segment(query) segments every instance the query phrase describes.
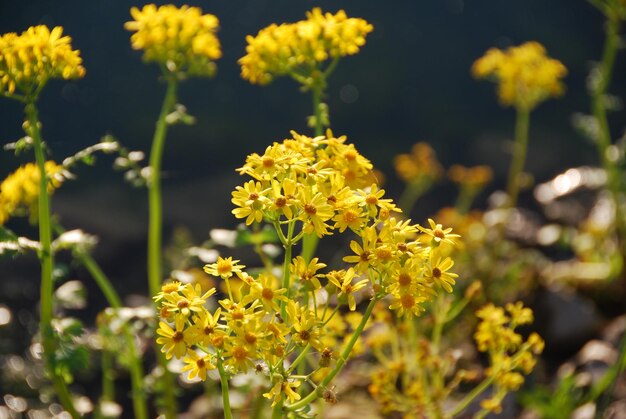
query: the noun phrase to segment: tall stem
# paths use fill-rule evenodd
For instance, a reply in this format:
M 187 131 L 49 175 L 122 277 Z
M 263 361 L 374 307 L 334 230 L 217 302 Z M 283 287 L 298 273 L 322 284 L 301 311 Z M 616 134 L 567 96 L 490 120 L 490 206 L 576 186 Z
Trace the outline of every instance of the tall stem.
M 322 116 L 321 106 L 321 102 L 323 94 L 323 87 L 325 84 L 325 80 L 321 83 L 315 83 L 312 89 L 312 103 L 315 121 L 314 132 L 316 137 L 323 135 L 323 128 L 321 116 Z M 319 239 L 314 233 L 309 233 L 304 235 L 303 240 L 301 255 L 305 260 L 308 263 L 312 258 L 318 245 Z
M 229 394 L 228 380 L 221 359 L 218 354 L 217 365 L 220 377 L 221 386 L 222 392 L 223 405 L 224 415 L 224 419 L 231 419 L 233 418 L 230 405 Z
M 143 367 L 134 338 L 127 325 L 123 325 L 123 332 L 129 354 L 129 370 L 131 381 L 132 397 L 134 413 L 134 417 L 138 419 L 148 419 L 148 413 L 147 404 L 143 386 L 144 372 Z M 121 299 L 105 274 L 93 258 L 87 252 L 78 252 L 77 257 L 89 272 L 101 290 L 110 306 L 116 309 L 122 309 Z
M 325 388 L 343 368 L 347 361 L 354 346 L 361 335 L 366 324 L 369 319 L 374 308 L 379 298 L 374 297 L 370 302 L 361 320 L 341 354 L 334 368 L 330 372 L 322 381 L 318 387 Z M 317 399 L 319 395 L 317 389 L 315 389 L 295 404 L 284 407 L 288 410 L 298 410 L 308 405 Z
M 40 329 L 46 366 L 54 387 L 56 394 L 63 406 L 74 419 L 80 416 L 73 404 L 69 390 L 62 376 L 57 371 L 55 367 L 55 341 L 52 327 L 53 311 L 53 280 L 52 276 L 53 266 L 53 256 L 51 246 L 51 236 L 50 209 L 48 189 L 48 179 L 45 169 L 45 156 L 39 126 L 38 112 L 34 100 L 30 100 L 25 107 L 25 111 L 29 127 L 28 134 L 33 138 L 35 155 L 40 174 L 38 209 L 39 239 L 42 247 L 39 256 L 42 268 L 40 294 Z
M 520 179 L 524 166 L 528 144 L 528 135 L 530 115 L 530 110 L 525 108 L 517 108 L 515 128 L 515 141 L 513 155 L 513 159 L 510 168 L 507 187 L 507 191 L 509 198 L 509 204 L 512 208 L 516 206 L 519 193 L 520 183 Z
M 148 184 L 149 192 L 149 221 L 148 244 L 148 278 L 150 295 L 155 295 L 159 292 L 162 280 L 162 260 L 161 256 L 162 234 L 162 208 L 161 185 L 161 164 L 165 140 L 168 126 L 167 117 L 173 110 L 176 103 L 177 80 L 174 75 L 168 75 L 167 80 L 167 88 L 166 93 L 154 134 L 150 158 L 150 176 Z M 175 419 L 177 410 L 176 403 L 174 378 L 167 368 L 167 361 L 161 352 L 157 350 L 159 365 L 163 368 L 162 389 L 167 418 Z

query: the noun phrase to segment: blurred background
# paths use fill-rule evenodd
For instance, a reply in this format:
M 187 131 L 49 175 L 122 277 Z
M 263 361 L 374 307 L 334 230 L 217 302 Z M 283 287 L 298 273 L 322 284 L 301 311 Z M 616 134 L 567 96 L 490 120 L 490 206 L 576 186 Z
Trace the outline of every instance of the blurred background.
M 387 176 L 386 187 L 395 197 L 402 188 L 392 172 L 392 156 L 407 151 L 417 141 L 429 141 L 445 166 L 455 163 L 467 165 L 487 164 L 495 170 L 495 182 L 487 192 L 504 187 L 515 113 L 498 105 L 493 84 L 472 79 L 469 66 L 490 47 L 505 47 L 533 40 L 543 43 L 551 56 L 562 61 L 569 70 L 565 97 L 542 104 L 532 115 L 527 169 L 540 183 L 569 167 L 596 163 L 596 148 L 575 131 L 570 120 L 576 112 L 588 112 L 590 102 L 584 85 L 592 61 L 600 58 L 603 40 L 603 16 L 583 0 L 482 0 L 378 1 L 230 0 L 190 2 L 219 17 L 223 54 L 215 79 L 190 79 L 183 84 L 179 99 L 198 120 L 194 126 L 175 125 L 168 135 L 164 159 L 165 243 L 177 225 L 186 225 L 196 241 L 205 240 L 211 228 L 231 228 L 237 223 L 230 213 L 230 191 L 241 181 L 234 171 L 251 151 L 262 152 L 270 142 L 288 137 L 291 129 L 311 135 L 304 118 L 312 113 L 310 95 L 299 92 L 296 83 L 286 77 L 261 88 L 240 79 L 237 61 L 245 52 L 245 37 L 274 22 L 290 22 L 303 19 L 306 11 L 317 5 L 332 13 L 344 8 L 349 16 L 366 18 L 375 28 L 360 54 L 343 59 L 331 78 L 326 100 L 329 106 L 334 134 L 344 135 Z M 145 4 L 137 1 L 0 0 L 0 30 L 21 32 L 32 24 L 62 25 L 82 54 L 87 72 L 86 78 L 71 82 L 52 81 L 45 90 L 40 104 L 43 134 L 58 161 L 112 133 L 128 149 L 148 151 L 164 92 L 157 67 L 141 63 L 140 53 L 132 50 L 123 24 L 130 19 L 129 8 Z M 77 180 L 65 184 L 54 196 L 53 207 L 67 228 L 80 228 L 101 238 L 96 255 L 124 293 L 133 291 L 145 294 L 145 242 L 147 222 L 147 192 L 124 183 L 121 173 L 111 170 L 112 158 L 104 155 L 94 167 L 80 167 Z M 38 267 L 32 258 L 0 263 L 0 299 L 28 306 L 38 299 Z M 22 108 L 16 103 L 0 100 L 0 141 L 4 144 L 21 138 Z M 443 183 L 427 195 L 412 215 L 419 223 L 439 208 L 452 203 L 454 187 Z M 1 152 L 0 163 L 2 177 L 32 157 L 26 154 L 17 159 L 9 152 Z M 611 91 L 620 96 L 626 84 L 626 62 L 619 55 Z M 11 220 L 10 228 L 35 237 L 34 232 L 24 220 Z M 625 122 L 623 111 L 611 115 L 614 133 L 619 133 Z M 486 192 L 478 204 L 485 205 Z

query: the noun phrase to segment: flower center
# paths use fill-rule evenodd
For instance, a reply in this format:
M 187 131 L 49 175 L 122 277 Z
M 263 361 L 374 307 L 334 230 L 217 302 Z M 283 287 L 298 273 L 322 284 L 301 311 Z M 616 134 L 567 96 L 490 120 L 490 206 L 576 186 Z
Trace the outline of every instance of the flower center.
M 312 204 L 307 204 L 304 206 L 304 210 L 307 214 L 312 216 L 316 214 L 317 210 L 316 206 Z

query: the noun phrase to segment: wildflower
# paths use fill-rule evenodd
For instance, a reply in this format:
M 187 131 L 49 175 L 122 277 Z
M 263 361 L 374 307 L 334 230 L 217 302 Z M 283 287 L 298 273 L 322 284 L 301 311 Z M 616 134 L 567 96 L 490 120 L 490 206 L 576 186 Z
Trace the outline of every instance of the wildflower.
M 253 222 L 261 222 L 264 215 L 264 211 L 269 203 L 270 202 L 266 195 L 269 189 L 263 189 L 260 182 L 251 181 L 245 183 L 243 187 L 237 186 L 235 191 L 232 192 L 232 203 L 239 207 L 232 210 L 232 213 L 238 218 L 246 218 L 246 225 L 250 225 Z
M 457 234 L 452 234 L 452 228 L 444 229 L 441 224 L 438 224 L 433 220 L 429 218 L 428 221 L 430 228 L 426 228 L 418 225 L 418 229 L 432 238 L 431 242 L 431 246 L 435 247 L 441 245 L 439 244 L 445 243 L 453 246 L 457 245 L 456 244 L 455 238 L 461 237 Z
M 213 288 L 201 295 L 201 288 L 200 284 L 196 284 L 195 288 L 192 284 L 187 284 L 182 286 L 179 292 L 171 292 L 163 295 L 163 301 L 162 305 L 167 308 L 169 313 L 179 313 L 186 317 L 190 315 L 192 312 L 197 313 L 204 310 L 204 305 L 207 299 L 217 291 Z
M 285 395 L 290 403 L 296 402 L 301 399 L 300 393 L 299 395 L 296 389 L 301 386 L 301 381 L 297 380 L 281 380 L 276 383 L 269 392 L 263 394 L 263 398 L 264 397 L 268 399 L 273 399 L 272 406 L 274 406 L 284 400 Z
M 319 279 L 322 275 L 317 273 L 317 271 L 326 267 L 327 265 L 323 263 L 319 263 L 319 258 L 313 258 L 308 264 L 302 256 L 294 258 L 290 266 L 290 270 L 293 275 L 299 278 L 306 283 L 310 283 L 315 290 L 322 288 Z
M 8 176 L 0 185 L 0 225 L 3 225 L 11 216 L 20 214 L 20 212 L 25 212 L 30 216 L 30 221 L 34 223 L 37 219 L 38 211 L 38 207 L 40 175 L 39 167 L 34 163 L 27 163 Z M 62 173 L 63 168 L 52 161 L 46 161 L 45 166 L 46 175 L 49 179 L 48 186 L 48 192 L 51 193 L 60 186 L 63 180 Z
M 163 321 L 159 322 L 159 327 L 156 332 L 160 337 L 157 338 L 157 343 L 162 345 L 161 352 L 165 353 L 166 359 L 171 359 L 172 357 L 181 358 L 186 354 L 188 345 L 187 343 L 188 337 L 188 330 L 185 330 L 185 319 L 182 317 L 177 317 L 175 323 L 175 330 L 171 328 L 168 324 Z
M 219 256 L 217 262 L 212 264 L 208 264 L 204 266 L 204 271 L 210 275 L 222 277 L 220 278 L 224 279 L 229 279 L 234 274 L 240 274 L 245 265 L 238 265 L 239 260 L 235 260 L 231 257 L 223 258 Z
M 354 253 L 354 255 L 347 256 L 343 258 L 343 261 L 355 264 L 355 270 L 359 273 L 365 273 L 369 268 L 374 258 L 373 252 L 377 241 L 377 235 L 375 227 L 367 227 L 361 232 L 362 246 L 356 241 L 352 240 L 350 244 L 350 248 Z
M 468 168 L 460 165 L 452 165 L 448 171 L 448 177 L 454 182 L 461 185 L 475 190 L 479 190 L 491 181 L 493 173 L 489 166 L 482 165 Z
M 335 271 L 335 273 L 329 273 L 327 277 L 331 283 L 335 285 L 340 291 L 340 295 L 344 295 L 347 297 L 349 308 L 353 312 L 356 308 L 356 303 L 354 293 L 363 288 L 370 282 L 366 278 L 354 284 L 352 282 L 355 276 L 355 272 L 353 268 L 350 268 L 346 271 Z
M 498 85 L 498 95 L 501 102 L 504 106 L 512 105 L 519 109 L 532 110 L 540 103 L 551 97 L 557 97 L 563 94 L 565 88 L 561 80 L 567 73 L 567 69 L 560 61 L 547 57 L 545 48 L 537 42 L 528 42 L 519 46 L 509 48 L 505 51 L 493 48 L 487 51 L 485 55 L 476 61 L 472 67 L 472 73 L 477 78 L 492 78 Z
M 448 271 L 454 264 L 453 260 L 449 257 L 443 258 L 436 252 L 432 251 L 430 255 L 429 262 L 425 267 L 424 278 L 436 284 L 451 294 L 453 290 L 452 286 L 456 284 L 455 280 L 458 276 L 457 274 L 449 272 Z
M 295 343 L 301 346 L 305 346 L 309 344 L 317 349 L 323 349 L 324 346 L 320 340 L 320 324 L 313 313 L 313 312 L 305 308 L 300 308 L 299 304 L 289 300 L 287 307 L 287 312 L 293 330 L 292 337 Z
M 400 179 L 408 183 L 419 182 L 430 184 L 441 176 L 443 170 L 436 157 L 434 150 L 426 142 L 418 142 L 413 146 L 410 154 L 401 154 L 396 156 L 393 162 L 396 173 Z
M 362 228 L 367 221 L 366 215 L 360 208 L 356 206 L 347 207 L 340 209 L 333 219 L 335 222 L 335 228 L 339 228 L 339 232 L 342 233 L 349 227 L 352 231 L 357 232 Z
M 200 355 L 195 351 L 189 350 L 186 357 L 182 359 L 185 364 L 180 371 L 189 371 L 188 379 L 198 378 L 203 381 L 205 381 L 207 377 L 207 370 L 211 370 L 217 368 L 212 362 L 212 357 L 208 355 Z
M 306 14 L 307 19 L 291 24 L 271 25 L 261 30 L 255 37 L 251 36 L 247 37 L 246 55 L 239 60 L 242 77 L 254 84 L 267 84 L 272 81 L 275 76 L 289 75 L 301 81 L 302 73 L 309 75 L 310 68 L 317 68 L 320 64 L 329 59 L 356 54 L 365 43 L 365 36 L 374 29 L 372 25 L 360 18 L 348 18 L 343 9 L 336 14 L 324 13 L 319 8 L 315 8 Z
M 328 231 L 329 225 L 325 222 L 332 218 L 334 214 L 333 207 L 327 203 L 327 201 L 321 193 L 313 193 L 306 188 L 301 190 L 300 197 L 299 195 L 302 205 L 302 210 L 298 219 L 304 223 L 304 231 L 308 233 L 315 233 L 318 237 L 322 237 L 323 235 L 332 234 Z
M 224 333 L 220 326 L 219 321 L 221 314 L 221 308 L 218 308 L 213 315 L 205 309 L 201 311 L 193 318 L 193 324 L 189 329 L 190 337 L 191 335 L 193 341 L 205 346 L 211 345 L 214 335 Z
M 254 368 L 253 359 L 256 358 L 256 351 L 249 348 L 245 341 L 240 338 L 231 338 L 226 340 L 225 350 L 223 354 L 224 359 L 226 359 L 226 365 L 234 368 L 238 372 L 245 372 L 250 369 Z
M 147 62 L 156 62 L 172 72 L 181 72 L 196 76 L 212 76 L 215 72 L 216 67 L 214 61 L 220 58 L 222 54 L 219 41 L 216 35 L 219 24 L 218 18 L 211 14 L 202 14 L 201 8 L 195 7 L 183 6 L 179 8 L 173 5 L 165 5 L 158 7 L 153 4 L 147 4 L 141 10 L 133 6 L 130 11 L 134 20 L 125 23 L 124 28 L 134 33 L 131 37 L 131 44 L 134 50 L 144 50 L 143 60 Z
M 269 273 L 262 273 L 251 285 L 249 294 L 243 297 L 242 304 L 246 304 L 252 301 L 257 300 L 261 302 L 266 311 L 270 312 L 272 311 L 276 312 L 279 311 L 278 301 L 287 301 L 287 297 L 284 295 L 287 291 L 285 288 L 277 289 L 276 285 L 277 281 L 276 277 Z
M 421 296 L 415 296 L 409 289 L 392 295 L 393 299 L 391 304 L 389 305 L 389 309 L 397 311 L 399 317 L 407 316 L 409 318 L 420 315 L 425 310 L 420 304 L 426 300 Z
M 51 30 L 45 25 L 31 26 L 19 35 L 15 33 L 8 33 L 0 36 L 0 93 L 13 94 L 17 90 L 26 96 L 30 96 L 38 93 L 49 79 L 72 79 L 84 77 L 85 72 L 79 50 L 72 49 L 70 36 L 62 36 L 63 27 L 55 27 Z

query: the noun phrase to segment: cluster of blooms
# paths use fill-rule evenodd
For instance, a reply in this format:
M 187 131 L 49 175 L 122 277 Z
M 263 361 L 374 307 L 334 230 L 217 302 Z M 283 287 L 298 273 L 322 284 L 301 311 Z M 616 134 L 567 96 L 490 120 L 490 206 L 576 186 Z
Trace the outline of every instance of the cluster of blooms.
M 11 216 L 15 215 L 24 210 L 29 214 L 31 221 L 35 221 L 38 213 L 37 209 L 38 207 L 40 172 L 38 166 L 34 163 L 27 163 L 8 176 L 0 185 L 0 225 L 3 225 Z M 52 161 L 46 161 L 45 166 L 46 174 L 49 179 L 48 188 L 49 193 L 53 193 L 54 189 L 58 188 L 63 180 L 62 172 L 63 168 Z
M 490 367 L 487 371 L 487 376 L 493 379 L 494 385 L 494 390 L 490 398 L 484 400 L 480 403 L 483 408 L 497 413 L 501 412 L 501 403 L 507 392 L 518 390 L 524 381 L 524 374 L 529 374 L 533 369 L 536 363 L 536 357 L 543 351 L 544 343 L 540 336 L 532 332 L 525 341 L 521 335 L 514 331 L 518 326 L 528 324 L 533 321 L 533 314 L 531 309 L 524 307 L 521 302 L 507 304 L 506 309 L 489 304 L 477 311 L 476 316 L 481 320 L 474 335 L 479 351 L 488 353 L 490 361 Z
M 373 30 L 373 26 L 363 19 L 357 18 L 348 18 L 345 12 L 341 10 L 335 14 L 323 13 L 320 8 L 315 8 L 306 14 L 307 19 L 295 23 L 278 25 L 273 24 L 261 30 L 255 37 L 251 36 L 247 37 L 246 55 L 239 60 L 242 69 L 241 73 L 243 78 L 255 84 L 266 84 L 272 81 L 275 76 L 290 75 L 297 78 L 311 76 L 312 70 L 318 70 L 320 64 L 327 60 L 358 53 L 360 47 L 364 45 L 367 34 Z
M 441 176 L 443 172 L 441 165 L 437 159 L 434 150 L 427 143 L 419 142 L 413 145 L 410 153 L 400 154 L 395 157 L 393 162 L 395 170 L 399 178 L 405 182 L 409 183 L 426 181 L 431 182 Z
M 72 49 L 70 36 L 62 36 L 63 27 L 56 27 L 51 30 L 45 25 L 30 27 L 21 34 L 9 33 L 0 36 L 0 94 L 5 93 L 12 94 L 18 92 L 27 96 L 38 93 L 48 80 L 56 78 L 69 79 L 84 77 L 85 71 L 79 51 Z
M 286 250 L 284 270 L 266 269 L 252 276 L 244 270 L 245 266 L 230 257 L 219 257 L 215 263 L 205 266 L 206 272 L 225 281 L 227 296 L 219 301 L 219 308 L 211 312 L 204 305 L 214 289 L 202 293 L 201 287 L 176 283 L 166 284 L 155 298 L 160 304 L 162 322 L 157 333 L 167 357 L 182 357 L 191 376 L 205 378 L 206 370 L 222 364 L 231 374 L 253 370 L 267 372 L 273 387 L 264 395 L 277 403 L 298 401 L 301 397 L 295 389 L 303 383 L 303 377 L 291 375 L 296 365 L 284 366 L 290 355 L 313 348 L 319 353 L 319 369 L 308 375 L 314 379 L 323 379 L 329 372 L 333 362 L 346 349 L 354 354 L 355 337 L 362 332 L 368 318 L 355 311 L 358 303 L 363 297 L 378 300 L 386 298 L 386 305 L 408 319 L 423 312 L 422 304 L 444 290 L 451 293 L 456 275 L 448 271 L 454 263 L 441 250 L 452 244 L 458 236 L 430 219 L 427 228 L 396 219 L 392 214 L 399 211 L 390 199 L 384 198 L 384 191 L 371 182 L 371 163 L 342 137 L 334 137 L 330 131 L 324 136 L 312 138 L 292 132 L 293 137 L 269 146 L 263 155 L 251 154 L 239 172 L 254 178 L 233 191 L 234 215 L 250 224 L 263 221 L 273 224 Z M 328 266 L 315 258 L 307 260 L 301 256 L 290 258 L 291 247 L 308 233 L 320 237 L 349 229 L 359 237 L 349 245 L 354 254 L 345 257 L 348 268 L 321 273 Z
M 551 97 L 558 97 L 563 93 L 565 88 L 561 80 L 567 73 L 567 69 L 560 61 L 547 57 L 545 48 L 537 42 L 528 42 L 519 46 L 509 48 L 505 51 L 494 48 L 488 50 L 485 55 L 476 61 L 472 67 L 472 72 L 475 77 L 493 79 L 498 85 L 498 96 L 503 105 L 511 105 L 519 109 L 532 110 L 540 103 Z
M 166 5 L 158 7 L 153 4 L 147 4 L 141 10 L 135 7 L 131 8 L 131 14 L 134 20 L 124 24 L 127 30 L 136 32 L 131 36 L 131 44 L 134 49 L 144 51 L 143 59 L 147 62 L 157 62 L 169 71 L 197 76 L 211 76 L 215 73 L 216 67 L 214 61 L 222 56 L 220 44 L 216 35 L 219 25 L 218 18 L 211 14 L 203 15 L 201 9 L 197 7 Z

